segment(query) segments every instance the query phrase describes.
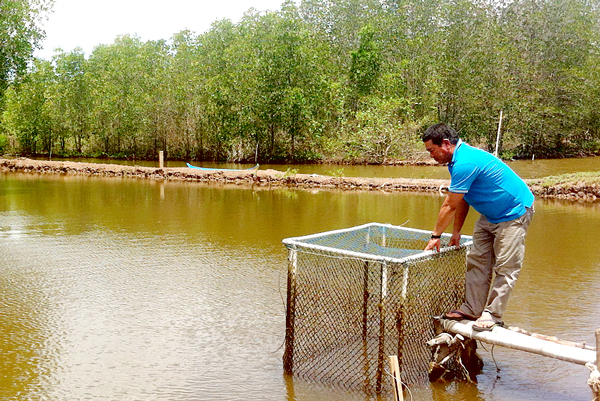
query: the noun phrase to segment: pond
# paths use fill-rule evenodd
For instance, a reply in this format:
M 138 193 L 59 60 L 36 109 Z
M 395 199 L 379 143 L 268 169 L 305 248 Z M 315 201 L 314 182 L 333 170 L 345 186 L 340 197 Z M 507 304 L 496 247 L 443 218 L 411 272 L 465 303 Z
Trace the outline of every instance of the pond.
M 0 174 L 0 297 L 1 303 L 0 336 L 0 398 L 14 400 L 127 400 L 367 400 L 367 396 L 283 376 L 282 359 L 285 332 L 286 250 L 280 241 L 285 238 L 376 222 L 393 224 L 429 230 L 433 227 L 443 197 L 412 194 L 225 187 L 192 183 L 160 182 L 126 179 Z M 528 237 L 525 265 L 505 317 L 509 325 L 577 342 L 594 343 L 594 330 L 600 326 L 600 310 L 597 306 L 600 289 L 600 249 L 591 241 L 600 229 L 600 205 L 537 200 L 534 219 Z M 584 367 L 503 348 L 479 348 L 486 365 L 477 385 L 428 386 L 410 389 L 415 400 L 588 400 L 591 393 L 586 383 L 589 372 Z M 466 222 L 465 233 L 470 233 L 477 215 L 473 211 Z

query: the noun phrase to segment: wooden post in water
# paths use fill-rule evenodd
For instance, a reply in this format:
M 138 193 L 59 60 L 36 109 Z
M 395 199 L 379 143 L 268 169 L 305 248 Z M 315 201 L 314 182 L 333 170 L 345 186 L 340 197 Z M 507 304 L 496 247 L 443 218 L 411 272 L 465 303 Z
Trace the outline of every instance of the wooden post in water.
M 164 153 L 163 151 L 159 151 L 159 168 L 161 168 L 161 170 L 164 166 Z
M 297 259 L 297 250 L 293 249 L 289 249 L 289 261 L 287 283 L 287 299 L 286 322 L 285 349 L 283 359 L 283 367 L 284 373 L 289 375 L 293 374 L 294 362 L 295 322 L 296 285 Z
M 390 369 L 392 377 L 394 397 L 394 401 L 404 401 L 403 395 L 402 386 L 400 375 L 399 361 L 397 356 L 389 356 Z

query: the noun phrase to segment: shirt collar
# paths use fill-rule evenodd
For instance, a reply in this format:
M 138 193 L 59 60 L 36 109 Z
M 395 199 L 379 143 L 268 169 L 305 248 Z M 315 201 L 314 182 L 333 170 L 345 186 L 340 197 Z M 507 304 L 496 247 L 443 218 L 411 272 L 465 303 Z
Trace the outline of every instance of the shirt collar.
M 455 146 L 451 162 L 447 165 L 450 167 L 451 167 L 454 165 L 456 157 L 457 157 L 457 153 L 459 149 L 459 148 L 463 143 L 461 139 L 459 138 Z

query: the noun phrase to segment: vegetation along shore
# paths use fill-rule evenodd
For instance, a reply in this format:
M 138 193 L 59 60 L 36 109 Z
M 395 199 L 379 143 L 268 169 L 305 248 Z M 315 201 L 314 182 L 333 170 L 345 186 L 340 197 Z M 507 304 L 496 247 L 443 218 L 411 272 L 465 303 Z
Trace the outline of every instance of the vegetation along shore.
M 225 170 L 209 171 L 197 170 L 183 167 L 179 168 L 162 168 L 62 161 L 45 161 L 20 158 L 18 159 L 0 159 L 0 172 L 40 174 L 56 174 L 78 176 L 112 177 L 196 182 L 231 185 L 240 185 L 270 187 L 285 187 L 354 190 L 371 190 L 393 192 L 439 193 L 450 181 L 437 179 L 384 178 L 348 177 L 290 173 L 271 169 L 250 171 L 229 171 Z M 525 180 L 537 197 L 585 201 L 596 201 L 600 196 L 600 172 L 585 172 Z
M 600 8 L 585 0 L 528 0 L 504 2 L 443 2 L 359 0 L 345 1 L 285 1 L 279 10 L 262 12 L 251 8 L 239 21 L 217 20 L 207 32 L 179 31 L 170 38 L 145 41 L 134 35 L 121 35 L 110 44 L 100 44 L 88 55 L 81 49 L 57 50 L 51 60 L 32 59 L 32 50 L 44 32 L 39 24 L 24 32 L 33 15 L 42 19 L 52 0 L 35 2 L 7 1 L 7 29 L 0 30 L 0 152 L 25 156 L 104 157 L 150 160 L 162 149 L 169 160 L 181 160 L 273 163 L 337 161 L 347 163 L 381 163 L 386 159 L 409 159 L 422 150 L 419 132 L 439 120 L 452 125 L 466 142 L 498 153 L 502 159 L 567 157 L 600 154 L 600 122 L 597 99 L 600 95 Z M 500 112 L 504 116 L 498 139 Z

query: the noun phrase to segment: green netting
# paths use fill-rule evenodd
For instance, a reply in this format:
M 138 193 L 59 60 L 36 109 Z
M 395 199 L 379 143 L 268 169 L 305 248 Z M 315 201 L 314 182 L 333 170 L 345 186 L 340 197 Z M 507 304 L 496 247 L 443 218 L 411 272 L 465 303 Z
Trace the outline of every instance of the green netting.
M 425 343 L 434 336 L 431 318 L 458 306 L 464 298 L 464 276 L 466 251 L 470 245 L 470 238 L 463 238 L 461 248 L 445 248 L 440 252 L 422 252 L 432 232 L 388 225 L 372 223 L 352 228 L 283 240 L 289 252 L 286 334 L 286 348 L 284 356 L 284 368 L 286 372 L 320 382 L 375 393 L 391 391 L 390 381 L 385 372 L 389 355 L 398 355 L 403 381 L 410 384 L 427 382 L 427 369 L 432 354 Z

